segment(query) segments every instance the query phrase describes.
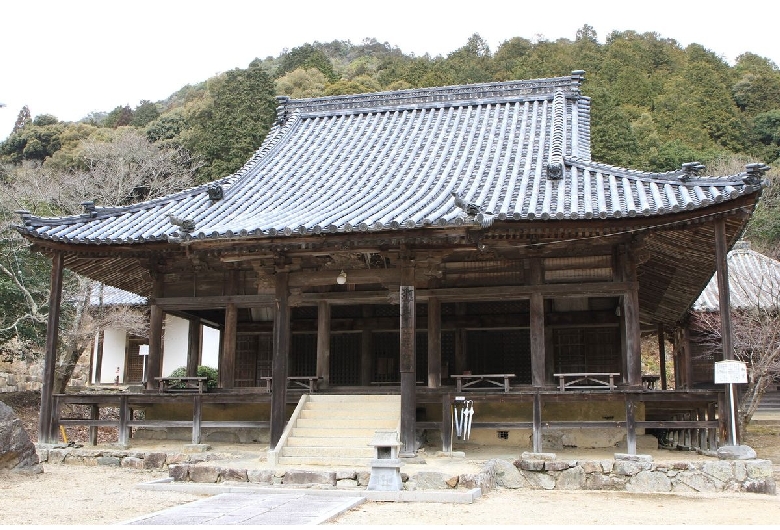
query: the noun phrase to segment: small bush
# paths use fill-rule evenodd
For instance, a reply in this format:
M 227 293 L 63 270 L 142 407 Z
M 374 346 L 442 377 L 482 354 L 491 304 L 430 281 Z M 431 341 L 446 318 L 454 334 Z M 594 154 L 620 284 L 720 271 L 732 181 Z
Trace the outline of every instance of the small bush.
M 198 366 L 196 375 L 199 377 L 207 377 L 206 385 L 208 389 L 216 388 L 218 383 L 218 373 L 217 369 L 207 366 Z M 171 378 L 182 377 L 186 377 L 186 367 L 182 366 L 172 371 L 169 377 Z M 184 388 L 183 384 L 180 386 L 174 386 L 174 388 Z

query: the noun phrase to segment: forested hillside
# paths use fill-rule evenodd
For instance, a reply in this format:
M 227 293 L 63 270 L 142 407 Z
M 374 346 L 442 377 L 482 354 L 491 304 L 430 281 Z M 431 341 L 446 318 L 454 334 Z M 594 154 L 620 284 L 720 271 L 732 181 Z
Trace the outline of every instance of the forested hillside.
M 592 27 L 585 25 L 570 39 L 533 41 L 519 36 L 504 42 L 493 51 L 477 33 L 446 56 L 413 56 L 396 47 L 370 39 L 358 44 L 341 41 L 307 43 L 273 57 L 257 58 L 248 65 L 182 88 L 163 101 L 117 102 L 116 108 L 87 116 L 76 123 L 59 121 L 54 115 L 33 115 L 34 109 L 22 108 L 12 134 L 0 144 L 0 176 L 4 183 L 0 215 L 4 220 L 4 243 L 0 260 L 0 302 L 17 309 L 17 316 L 0 318 L 0 343 L 12 336 L 34 342 L 46 316 L 41 297 L 48 282 L 37 283 L 47 268 L 26 252 L 7 226 L 19 218 L 12 212 L 22 208 L 38 214 L 78 214 L 81 202 L 93 200 L 103 204 L 133 202 L 180 187 L 223 177 L 240 168 L 262 141 L 275 118 L 276 94 L 297 98 L 481 82 L 569 75 L 572 70 L 585 70 L 584 94 L 592 97 L 592 156 L 598 161 L 642 170 L 667 171 L 694 160 L 706 164 L 709 173 L 737 173 L 750 161 L 780 164 L 780 68 L 769 60 L 750 53 L 742 54 L 733 66 L 697 43 L 683 48 L 675 40 L 653 33 L 613 32 L 601 43 Z M 780 236 L 776 187 L 769 187 L 747 235 L 765 252 L 775 253 Z M 770 178 L 776 180 L 777 170 L 771 170 Z

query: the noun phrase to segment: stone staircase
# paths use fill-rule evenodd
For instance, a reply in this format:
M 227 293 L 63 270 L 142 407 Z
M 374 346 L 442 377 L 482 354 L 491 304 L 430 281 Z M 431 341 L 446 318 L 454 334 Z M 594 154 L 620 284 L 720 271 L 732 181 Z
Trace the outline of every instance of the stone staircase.
M 297 465 L 361 466 L 368 466 L 375 455 L 375 449 L 370 444 L 376 430 L 400 430 L 400 395 L 332 395 L 310 394 L 294 422 L 277 458 L 277 463 L 284 466 Z

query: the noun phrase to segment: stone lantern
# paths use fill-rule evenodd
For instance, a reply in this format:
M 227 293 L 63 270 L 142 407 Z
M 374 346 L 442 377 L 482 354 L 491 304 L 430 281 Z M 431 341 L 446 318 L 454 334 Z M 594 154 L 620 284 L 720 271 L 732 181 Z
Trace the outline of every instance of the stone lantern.
M 376 430 L 370 445 L 375 446 L 375 457 L 371 462 L 371 473 L 369 483 L 367 489 L 377 491 L 398 491 L 402 489 L 402 483 L 400 471 L 401 463 L 399 456 L 399 449 L 401 445 L 398 439 L 398 433 L 394 430 Z

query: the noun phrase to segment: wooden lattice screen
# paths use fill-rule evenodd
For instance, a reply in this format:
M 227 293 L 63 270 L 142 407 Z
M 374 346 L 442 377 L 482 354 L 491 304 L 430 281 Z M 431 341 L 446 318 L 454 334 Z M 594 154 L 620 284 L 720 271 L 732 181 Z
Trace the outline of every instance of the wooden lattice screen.
M 125 383 L 142 383 L 144 361 L 145 357 L 139 355 L 141 341 L 130 339 L 128 346 L 127 359 L 127 367 L 125 373 Z
M 317 333 L 293 333 L 291 340 L 291 350 L 289 372 L 289 376 L 312 376 L 316 375 Z
M 469 330 L 467 336 L 467 368 L 476 374 L 487 374 L 514 373 L 516 377 L 511 383 L 516 384 L 531 384 L 531 376 L 530 332 L 526 329 L 513 329 L 509 330 Z
M 599 373 L 621 373 L 621 360 L 620 333 L 618 327 L 603 327 L 578 329 L 573 328 L 553 330 L 554 356 L 555 371 L 561 373 L 576 373 L 580 372 Z
M 330 383 L 333 385 L 360 385 L 362 333 L 334 333 L 331 335 L 330 356 Z
M 271 376 L 272 348 L 272 333 L 260 333 L 258 334 L 239 334 L 236 339 L 236 348 L 235 375 L 234 386 L 239 387 L 247 387 L 260 386 L 260 378 Z

